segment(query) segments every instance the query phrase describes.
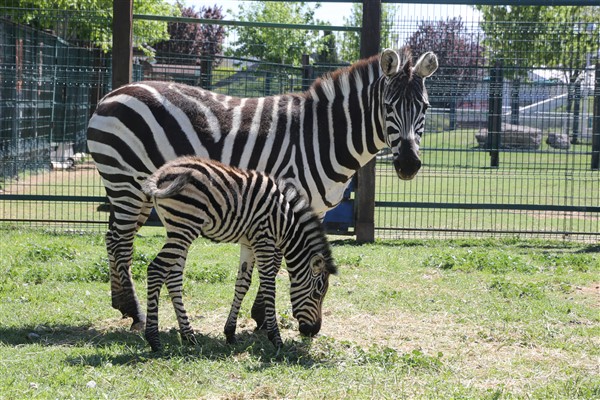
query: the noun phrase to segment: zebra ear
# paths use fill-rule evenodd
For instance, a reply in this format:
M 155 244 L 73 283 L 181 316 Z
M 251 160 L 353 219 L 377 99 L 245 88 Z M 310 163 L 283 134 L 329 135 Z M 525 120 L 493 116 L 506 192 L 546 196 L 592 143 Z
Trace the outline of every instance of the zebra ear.
M 430 77 L 438 68 L 438 60 L 436 55 L 432 52 L 427 52 L 422 55 L 418 60 L 412 71 L 422 78 Z
M 395 74 L 399 71 L 399 58 L 398 54 L 394 51 L 390 49 L 385 49 L 382 53 L 380 63 L 382 69 L 385 75 L 389 77 Z
M 322 274 L 325 270 L 326 264 L 325 259 L 322 254 L 318 253 L 313 256 L 310 260 L 310 265 L 312 272 L 313 275 L 318 275 Z

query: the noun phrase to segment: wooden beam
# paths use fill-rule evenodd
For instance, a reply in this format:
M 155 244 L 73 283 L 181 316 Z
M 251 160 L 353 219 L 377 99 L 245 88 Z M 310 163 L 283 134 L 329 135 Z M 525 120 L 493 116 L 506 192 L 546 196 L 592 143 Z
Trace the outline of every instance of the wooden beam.
M 112 88 L 113 90 L 123 85 L 130 83 L 132 79 L 132 65 L 133 55 L 132 40 L 133 0 L 113 0 L 113 26 L 112 69 Z
M 356 240 L 360 243 L 369 243 L 375 240 L 374 229 L 375 180 L 375 159 L 373 159 L 358 171 L 357 176 L 357 184 L 355 204 L 356 219 L 355 228 Z M 366 58 L 379 53 L 380 49 L 381 23 L 381 0 L 363 0 L 363 8 L 360 53 L 360 58 Z

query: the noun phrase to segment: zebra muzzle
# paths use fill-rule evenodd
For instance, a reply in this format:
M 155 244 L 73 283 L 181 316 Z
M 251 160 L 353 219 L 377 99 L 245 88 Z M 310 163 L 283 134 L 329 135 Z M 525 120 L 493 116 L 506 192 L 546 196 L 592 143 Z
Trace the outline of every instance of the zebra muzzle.
M 300 323 L 299 326 L 299 330 L 302 335 L 307 336 L 313 336 L 317 334 L 320 330 L 321 326 L 321 320 L 319 320 L 314 324 L 304 323 Z
M 410 180 L 416 176 L 421 167 L 422 163 L 418 157 L 409 159 L 403 158 L 396 156 L 393 161 L 393 164 L 399 178 L 403 180 Z

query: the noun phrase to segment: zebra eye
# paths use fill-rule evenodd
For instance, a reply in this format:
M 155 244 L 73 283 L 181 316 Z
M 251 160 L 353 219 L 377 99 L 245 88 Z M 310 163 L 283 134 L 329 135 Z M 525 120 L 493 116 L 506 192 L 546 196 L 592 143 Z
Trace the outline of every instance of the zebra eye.
M 311 294 L 312 298 L 317 300 L 321 298 L 323 294 L 324 290 L 324 284 L 322 280 L 320 278 L 316 283 L 315 288 Z
M 386 112 L 389 114 L 394 112 L 394 108 L 393 105 L 389 104 L 390 103 L 385 103 Z

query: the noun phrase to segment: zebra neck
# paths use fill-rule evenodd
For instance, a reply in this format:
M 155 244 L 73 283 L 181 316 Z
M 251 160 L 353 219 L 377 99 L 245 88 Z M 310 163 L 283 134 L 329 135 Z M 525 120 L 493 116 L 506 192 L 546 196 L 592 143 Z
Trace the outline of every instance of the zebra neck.
M 338 182 L 344 177 L 349 178 L 361 167 L 370 161 L 386 145 L 383 130 L 383 116 L 381 108 L 382 80 L 378 59 L 374 58 L 367 62 L 359 63 L 349 68 L 317 80 L 307 92 L 306 112 L 313 116 L 312 120 L 307 120 L 303 129 L 305 141 L 311 140 L 313 148 L 318 148 L 325 167 L 331 165 L 331 176 Z

